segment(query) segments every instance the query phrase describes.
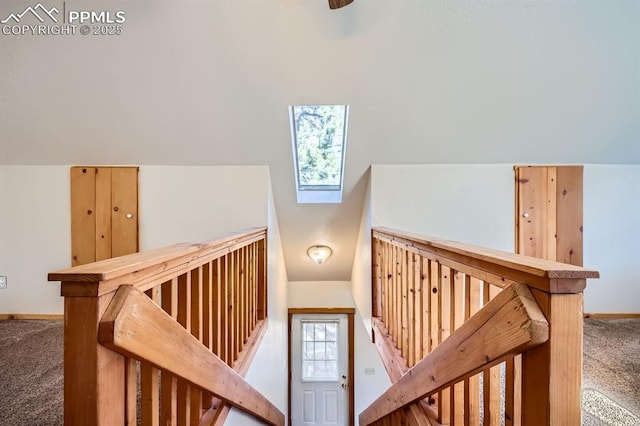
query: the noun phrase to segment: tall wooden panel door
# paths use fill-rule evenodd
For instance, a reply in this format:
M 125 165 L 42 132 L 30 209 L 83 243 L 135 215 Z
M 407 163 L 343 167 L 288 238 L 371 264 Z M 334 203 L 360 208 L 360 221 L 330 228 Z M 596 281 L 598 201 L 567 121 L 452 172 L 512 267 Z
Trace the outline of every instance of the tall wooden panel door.
M 516 253 L 581 266 L 583 262 L 583 166 L 515 166 L 516 188 Z
M 139 248 L 138 241 L 138 167 L 79 167 L 71 167 L 71 220 L 72 242 L 72 266 L 80 265 L 136 252 Z

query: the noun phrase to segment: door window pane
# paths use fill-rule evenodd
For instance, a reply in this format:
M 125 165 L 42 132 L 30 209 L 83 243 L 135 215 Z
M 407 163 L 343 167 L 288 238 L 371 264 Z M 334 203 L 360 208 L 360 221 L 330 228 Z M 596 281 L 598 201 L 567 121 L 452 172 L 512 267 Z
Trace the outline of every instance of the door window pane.
M 338 380 L 339 376 L 338 371 L 338 355 L 337 322 L 333 321 L 329 322 L 324 321 L 308 322 L 306 321 L 302 323 L 303 328 L 302 355 L 302 380 L 309 381 L 331 381 Z

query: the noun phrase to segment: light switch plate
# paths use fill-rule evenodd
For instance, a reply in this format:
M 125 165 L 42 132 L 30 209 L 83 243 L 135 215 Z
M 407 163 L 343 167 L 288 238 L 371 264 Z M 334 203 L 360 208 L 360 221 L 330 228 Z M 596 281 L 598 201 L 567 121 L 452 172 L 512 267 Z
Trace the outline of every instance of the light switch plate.
M 375 369 L 373 368 L 364 368 L 364 374 L 367 375 L 374 375 L 375 373 Z
M 7 277 L 5 276 L 0 276 L 0 289 L 6 289 L 7 287 Z

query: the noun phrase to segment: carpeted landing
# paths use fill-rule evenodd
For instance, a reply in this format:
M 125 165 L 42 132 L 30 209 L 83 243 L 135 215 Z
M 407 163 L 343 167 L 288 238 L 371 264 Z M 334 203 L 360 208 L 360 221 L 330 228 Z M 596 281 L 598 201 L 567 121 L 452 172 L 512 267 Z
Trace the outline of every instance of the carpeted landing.
M 583 425 L 640 426 L 640 319 L 585 319 L 584 328 L 583 393 Z
M 0 322 L 0 426 L 37 426 L 62 425 L 63 399 L 63 333 L 61 321 L 25 321 L 9 320 Z M 583 425 L 640 426 L 640 319 L 622 320 L 585 319 L 584 331 Z
M 0 426 L 62 425 L 63 415 L 63 332 L 62 321 L 26 321 L 9 320 L 0 322 Z

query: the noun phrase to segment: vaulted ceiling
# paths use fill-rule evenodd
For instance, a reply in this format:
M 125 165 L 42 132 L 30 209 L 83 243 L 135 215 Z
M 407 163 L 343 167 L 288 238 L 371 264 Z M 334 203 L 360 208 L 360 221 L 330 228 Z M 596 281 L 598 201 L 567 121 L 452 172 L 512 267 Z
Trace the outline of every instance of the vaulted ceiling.
M 0 36 L 0 164 L 64 164 L 269 165 L 290 280 L 349 280 L 370 165 L 380 163 L 640 163 L 640 25 L 640 4 L 634 0 L 600 0 L 539 2 L 490 0 L 483 1 L 359 0 L 342 9 L 330 10 L 325 0 L 254 0 L 122 1 L 115 3 L 102 0 L 91 3 L 97 8 L 125 10 L 127 18 L 122 36 Z M 307 103 L 343 103 L 351 106 L 347 147 L 344 203 L 335 205 L 302 205 L 296 204 L 287 105 Z M 304 253 L 307 247 L 321 241 L 335 248 L 335 257 L 320 268 L 310 264 Z M 3 2 L 0 15 L 7 9 L 21 2 Z

